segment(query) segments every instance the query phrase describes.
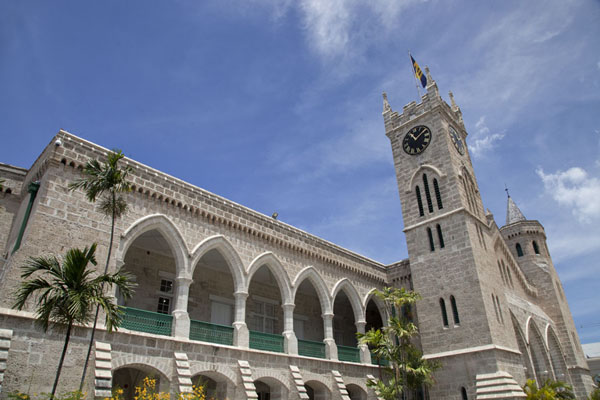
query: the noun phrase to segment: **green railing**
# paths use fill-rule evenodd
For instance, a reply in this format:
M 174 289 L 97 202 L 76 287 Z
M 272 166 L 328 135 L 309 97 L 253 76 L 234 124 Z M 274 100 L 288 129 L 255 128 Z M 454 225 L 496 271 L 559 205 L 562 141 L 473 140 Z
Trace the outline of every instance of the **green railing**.
M 172 317 L 171 315 L 142 310 L 128 307 L 123 307 L 124 313 L 121 327 L 132 330 L 137 331 L 150 333 L 169 336 L 171 335 Z
M 323 342 L 310 341 L 306 340 L 298 339 L 298 351 L 299 355 L 318 358 L 326 358 L 325 345 Z
M 375 355 L 371 352 L 371 363 L 374 365 L 378 365 L 382 366 L 387 367 L 389 366 L 389 362 L 387 359 L 383 358 L 378 361 Z
M 228 345 L 233 345 L 233 327 L 223 325 L 219 325 L 201 321 L 191 320 L 190 329 L 190 339 Z
M 249 331 L 249 347 L 253 349 L 269 351 L 278 352 L 284 352 L 284 340 L 283 335 L 266 333 L 254 331 Z
M 337 347 L 338 351 L 338 359 L 341 361 L 357 362 L 358 364 L 360 361 L 360 352 L 358 348 L 338 345 Z

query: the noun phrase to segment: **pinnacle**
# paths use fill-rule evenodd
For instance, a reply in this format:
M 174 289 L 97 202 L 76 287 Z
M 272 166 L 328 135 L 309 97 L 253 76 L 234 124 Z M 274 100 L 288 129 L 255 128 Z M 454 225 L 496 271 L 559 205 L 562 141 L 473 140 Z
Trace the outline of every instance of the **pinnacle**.
M 525 216 L 523 214 L 516 204 L 508 194 L 507 208 L 506 221 L 506 225 L 526 220 Z

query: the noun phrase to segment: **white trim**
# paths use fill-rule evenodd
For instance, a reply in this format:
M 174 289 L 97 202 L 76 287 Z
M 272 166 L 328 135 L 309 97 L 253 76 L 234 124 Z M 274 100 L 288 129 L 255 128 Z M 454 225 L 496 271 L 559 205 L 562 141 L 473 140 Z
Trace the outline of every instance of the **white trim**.
M 423 355 L 423 359 L 433 359 L 465 354 L 494 350 L 497 350 L 509 352 L 520 355 L 522 354 L 520 351 L 509 348 L 503 346 L 493 345 L 485 345 L 483 346 L 479 346 L 467 348 L 460 349 L 451 351 L 436 353 Z

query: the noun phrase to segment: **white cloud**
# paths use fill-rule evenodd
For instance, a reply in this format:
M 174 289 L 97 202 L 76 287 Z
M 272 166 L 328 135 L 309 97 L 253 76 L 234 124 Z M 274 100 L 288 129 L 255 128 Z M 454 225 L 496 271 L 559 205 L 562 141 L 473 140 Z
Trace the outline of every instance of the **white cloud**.
M 546 174 L 540 167 L 535 171 L 542 180 L 546 193 L 561 205 L 571 208 L 571 212 L 579 221 L 588 223 L 595 219 L 600 217 L 600 183 L 600 179 L 589 175 L 584 169 L 578 167 L 574 167 L 564 171 L 558 171 L 555 173 Z
M 482 157 L 485 153 L 493 148 L 497 142 L 505 136 L 503 133 L 492 133 L 485 122 L 485 116 L 481 116 L 475 125 L 476 130 L 471 135 L 469 146 L 469 150 L 472 156 L 476 158 Z

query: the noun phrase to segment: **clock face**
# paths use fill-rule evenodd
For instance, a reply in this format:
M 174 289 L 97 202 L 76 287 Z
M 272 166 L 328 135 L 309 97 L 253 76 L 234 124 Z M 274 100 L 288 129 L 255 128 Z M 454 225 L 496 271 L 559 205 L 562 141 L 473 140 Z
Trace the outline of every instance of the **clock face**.
M 422 153 L 426 149 L 429 144 L 431 140 L 431 132 L 429 128 L 423 125 L 421 125 L 413 128 L 407 132 L 403 139 L 402 146 L 405 152 L 410 155 L 416 155 Z
M 449 126 L 449 134 L 456 150 L 462 155 L 464 155 L 465 150 L 465 146 L 462 140 L 456 130 L 451 126 Z

